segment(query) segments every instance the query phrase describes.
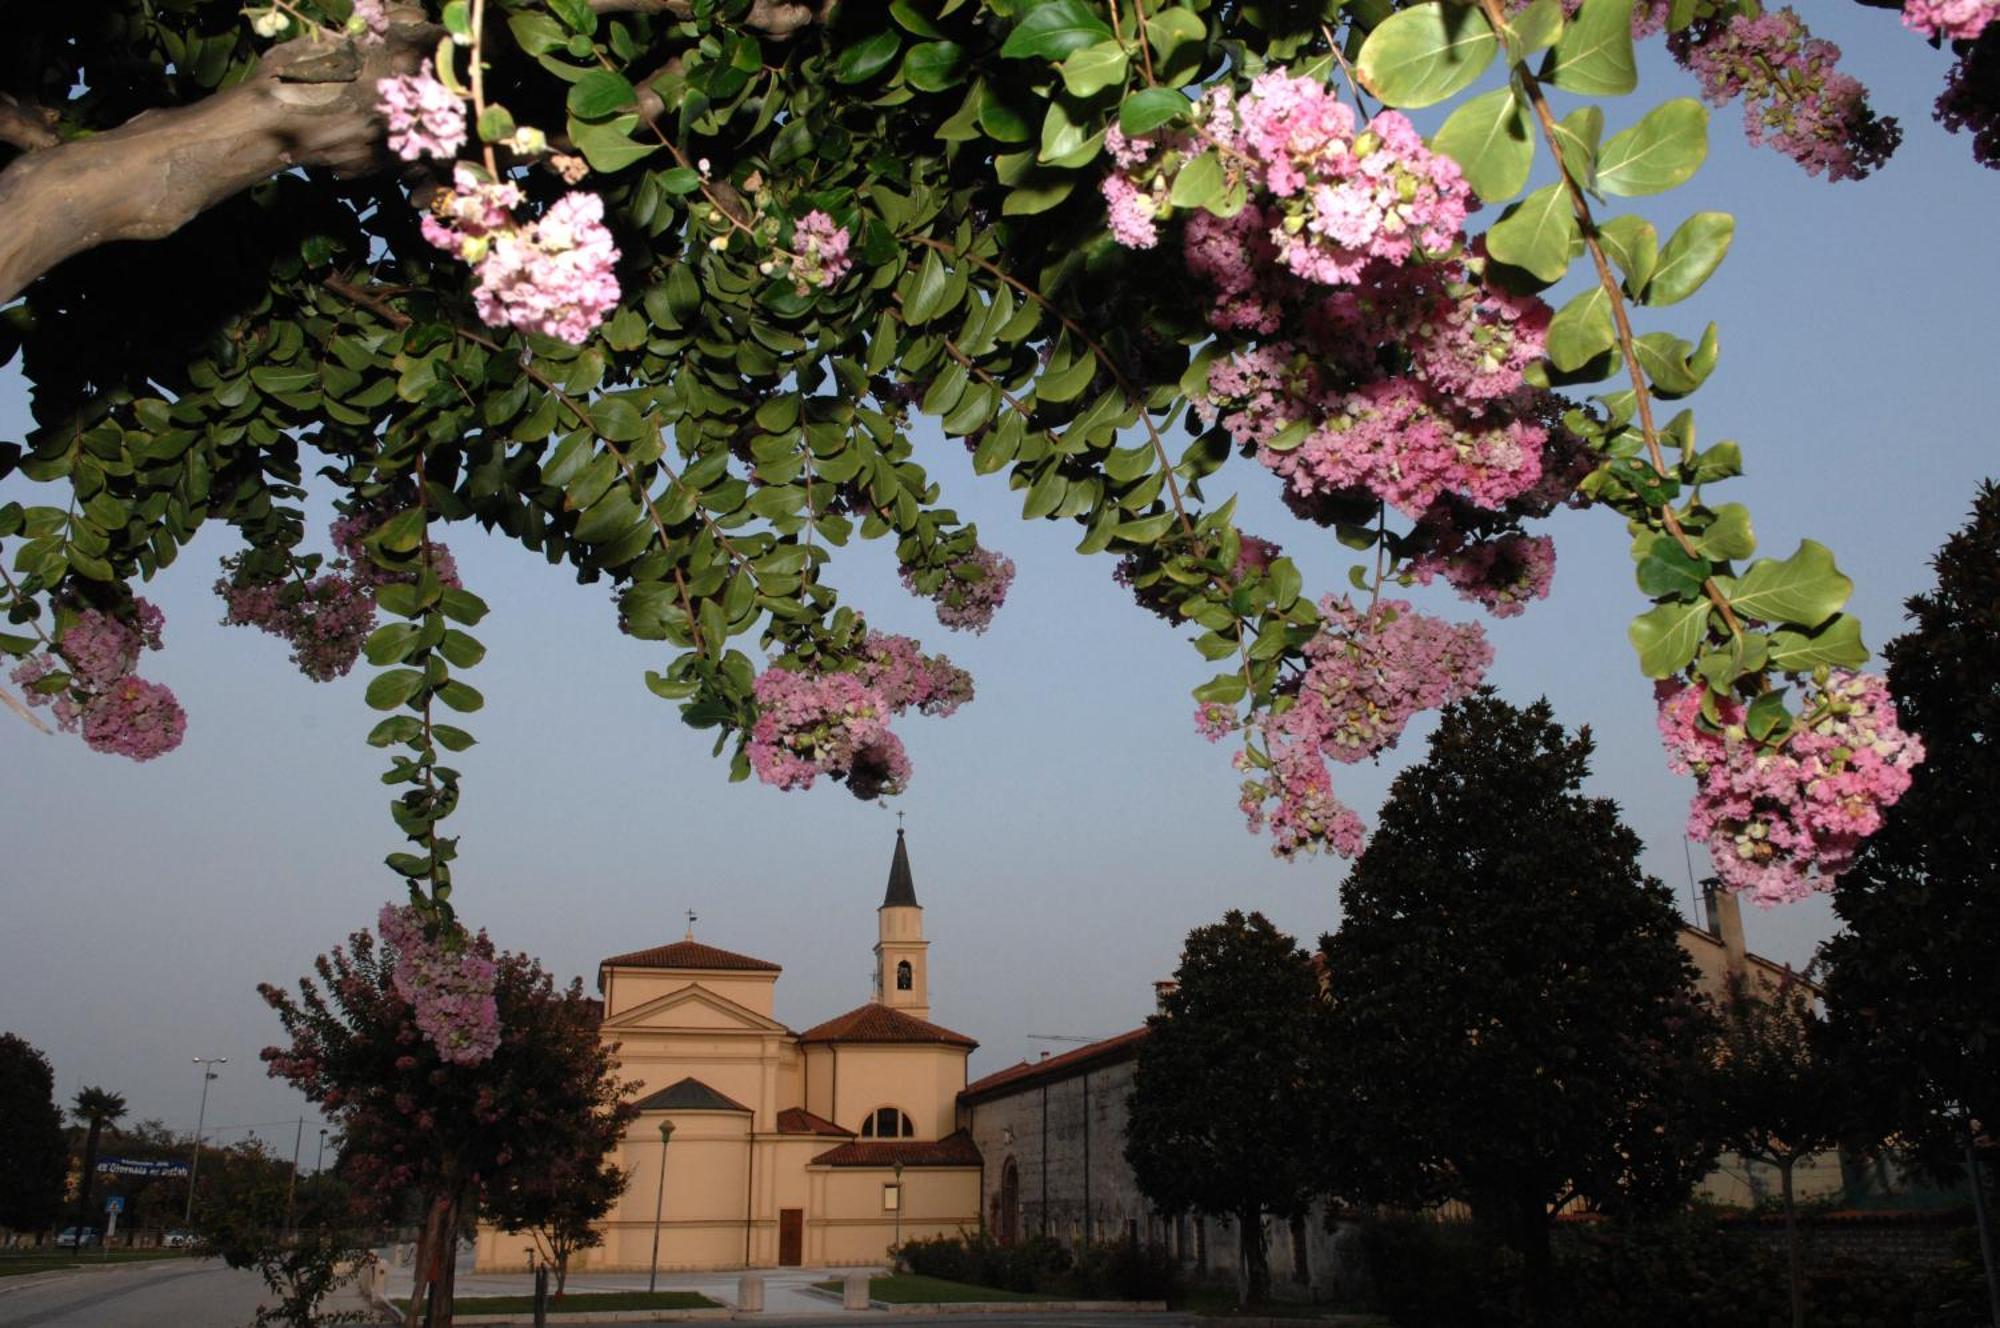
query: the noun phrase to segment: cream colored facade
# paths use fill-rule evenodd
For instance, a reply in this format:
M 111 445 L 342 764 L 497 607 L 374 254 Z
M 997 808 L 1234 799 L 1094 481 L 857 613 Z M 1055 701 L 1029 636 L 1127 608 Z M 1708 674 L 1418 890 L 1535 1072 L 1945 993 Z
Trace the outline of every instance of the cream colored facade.
M 618 1159 L 632 1180 L 603 1226 L 604 1246 L 577 1254 L 572 1269 L 645 1269 L 651 1265 L 657 1210 L 661 1270 L 881 1264 L 894 1241 L 979 1227 L 982 1157 L 955 1119 L 957 1094 L 965 1087 L 972 1039 L 930 1023 L 928 948 L 900 829 L 885 899 L 878 913 L 876 1000 L 798 1033 L 772 1015 L 780 966 L 686 938 L 682 941 L 607 959 L 600 966 L 604 1040 L 616 1044 L 621 1076 L 637 1082 L 638 1119 L 628 1131 Z M 528 1267 L 533 1239 L 481 1228 L 475 1263 L 481 1272 Z

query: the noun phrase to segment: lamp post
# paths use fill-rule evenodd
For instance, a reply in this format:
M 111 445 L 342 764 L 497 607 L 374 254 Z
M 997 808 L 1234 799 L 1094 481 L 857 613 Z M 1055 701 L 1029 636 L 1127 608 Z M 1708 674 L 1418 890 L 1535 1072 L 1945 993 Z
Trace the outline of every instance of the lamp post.
M 219 1075 L 212 1067 L 227 1063 L 228 1057 L 215 1058 L 192 1058 L 192 1063 L 202 1068 L 203 1077 L 202 1090 L 190 1172 L 190 1181 L 183 1223 L 191 1223 L 202 1136 L 205 1125 L 205 1108 L 209 1084 L 218 1079 Z
M 656 1293 L 660 1238 L 663 1206 L 666 1151 L 675 1126 L 669 1121 L 662 1121 L 659 1130 L 662 1146 L 656 1202 L 655 1227 L 653 1237 L 648 1293 Z
M 895 1194 L 895 1218 L 893 1248 L 900 1249 L 900 1229 L 903 1201 L 902 1176 L 905 1165 L 899 1160 L 893 1167 Z
M 324 1164 L 324 1154 L 328 1133 L 328 1129 L 322 1128 L 319 1132 L 319 1145 L 316 1163 L 316 1174 L 323 1172 Z

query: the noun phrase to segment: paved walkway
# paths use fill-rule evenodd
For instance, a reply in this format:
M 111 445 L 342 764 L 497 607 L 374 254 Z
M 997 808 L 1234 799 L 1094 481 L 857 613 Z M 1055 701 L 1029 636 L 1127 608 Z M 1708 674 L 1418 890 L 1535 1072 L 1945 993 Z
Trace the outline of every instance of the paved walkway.
M 838 1279 L 850 1272 L 883 1273 L 880 1265 L 849 1268 L 795 1268 L 754 1270 L 764 1281 L 765 1315 L 821 1315 L 840 1312 L 839 1297 L 810 1292 L 812 1283 Z M 533 1275 L 525 1273 L 506 1274 L 474 1273 L 469 1261 L 461 1261 L 453 1286 L 458 1299 L 487 1296 L 532 1296 Z M 659 1291 L 695 1291 L 729 1308 L 737 1308 L 740 1272 L 660 1273 L 658 1280 Z M 568 1277 L 567 1293 L 647 1290 L 648 1273 L 575 1272 Z M 411 1268 L 391 1265 L 388 1270 L 388 1296 L 399 1301 L 408 1296 L 412 1283 Z
M 0 1328 L 242 1328 L 268 1296 L 259 1278 L 253 1273 L 228 1270 L 219 1260 L 174 1260 L 109 1265 L 27 1277 L 0 1279 Z

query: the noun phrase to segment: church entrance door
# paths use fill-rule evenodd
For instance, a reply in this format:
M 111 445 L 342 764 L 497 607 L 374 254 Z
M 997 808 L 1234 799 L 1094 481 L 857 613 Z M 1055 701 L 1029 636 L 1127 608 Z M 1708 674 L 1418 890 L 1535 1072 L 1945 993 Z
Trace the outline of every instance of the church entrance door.
M 787 1208 L 779 1211 L 779 1249 L 778 1262 L 780 1266 L 789 1267 L 801 1266 L 803 1261 L 803 1209 Z

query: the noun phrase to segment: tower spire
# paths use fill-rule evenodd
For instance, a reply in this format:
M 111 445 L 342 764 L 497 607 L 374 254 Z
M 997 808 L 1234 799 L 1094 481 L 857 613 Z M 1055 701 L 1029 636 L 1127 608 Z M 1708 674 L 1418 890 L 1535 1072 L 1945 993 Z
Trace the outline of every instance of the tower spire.
M 885 896 L 882 907 L 918 907 L 906 846 L 903 829 L 899 825 Z

